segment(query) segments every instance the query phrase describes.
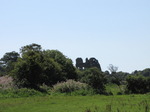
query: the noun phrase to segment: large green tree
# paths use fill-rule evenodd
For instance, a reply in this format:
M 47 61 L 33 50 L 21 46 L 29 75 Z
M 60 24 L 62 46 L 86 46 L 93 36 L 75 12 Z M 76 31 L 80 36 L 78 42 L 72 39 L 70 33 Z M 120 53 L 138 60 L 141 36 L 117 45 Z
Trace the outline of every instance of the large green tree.
M 59 51 L 57 50 L 46 50 L 44 54 L 49 58 L 55 59 L 53 60 L 58 63 L 62 71 L 61 70 L 61 74 L 66 78 L 64 79 L 75 79 L 76 80 L 77 79 L 77 75 L 75 67 L 74 68 L 72 60 L 68 58 Z
M 14 77 L 15 81 L 18 86 L 23 87 L 38 88 L 39 86 L 40 85 L 44 83 L 51 86 L 54 84 L 58 83 L 56 82 L 64 81 L 68 79 L 74 79 L 76 78 L 76 74 L 75 69 L 73 65 L 71 60 L 67 58 L 60 52 L 55 50 L 51 50 L 43 51 L 42 50 L 41 46 L 37 44 L 31 44 L 26 46 L 25 46 L 20 49 L 21 53 L 21 57 L 18 60 L 12 73 Z
M 62 81 L 63 79 L 60 75 L 61 71 L 57 63 L 52 60 L 54 59 L 47 58 L 43 56 L 42 52 L 29 51 L 27 53 L 22 56 L 23 57 L 19 59 L 15 67 L 15 68 L 12 73 L 13 73 L 14 78 L 16 83 L 19 87 L 26 87 L 38 89 L 39 85 L 43 84 L 44 82 L 47 85 L 52 85 L 58 82 L 58 81 Z
M 38 84 L 40 84 L 42 82 L 41 73 L 42 71 L 40 63 L 41 65 L 41 61 L 43 61 L 43 59 L 42 55 L 38 53 L 33 51 L 30 51 L 28 52 L 24 55 L 23 54 L 22 58 L 19 58 L 18 61 L 15 66 L 14 70 L 12 72 L 14 78 L 16 83 L 19 87 L 27 87 L 36 88 Z
M 0 68 L 1 72 L 3 71 L 4 74 L 9 74 L 10 71 L 14 69 L 15 62 L 17 62 L 18 57 L 19 59 L 19 54 L 17 52 L 13 51 L 12 52 L 8 52 L 4 54 L 4 55 L 0 60 L 0 66 L 1 70 Z
M 41 45 L 40 45 L 33 43 L 32 44 L 21 47 L 20 52 L 22 55 L 30 51 L 39 52 L 43 51 L 42 50 L 42 49 Z

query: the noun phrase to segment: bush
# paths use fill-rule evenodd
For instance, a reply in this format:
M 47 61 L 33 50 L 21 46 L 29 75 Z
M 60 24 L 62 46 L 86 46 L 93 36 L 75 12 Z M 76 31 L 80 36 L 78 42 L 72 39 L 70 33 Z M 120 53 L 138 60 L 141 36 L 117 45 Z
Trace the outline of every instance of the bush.
M 14 98 L 23 97 L 37 96 L 41 96 L 46 95 L 42 93 L 33 89 L 21 88 L 23 89 L 9 89 L 5 90 L 1 89 L 0 92 L 0 97 L 6 98 L 9 97 L 16 97 Z
M 79 76 L 82 78 L 78 80 L 82 81 L 80 82 L 86 83 L 94 89 L 96 93 L 101 94 L 105 93 L 105 87 L 106 79 L 105 79 L 103 74 L 98 68 L 94 67 L 94 68 L 85 69 L 81 75 L 83 76 Z
M 149 92 L 150 92 L 150 78 L 146 78 L 142 76 L 129 76 L 127 79 L 127 86 L 126 90 L 127 88 L 126 93 L 133 93 L 140 94 L 138 93 L 143 94 Z
M 81 90 L 88 90 L 88 88 L 89 88 L 87 84 L 79 82 L 77 82 L 73 80 L 67 80 L 66 82 L 62 82 L 58 83 L 57 84 L 53 86 L 53 91 L 55 92 L 66 93 L 70 93 L 74 91 Z

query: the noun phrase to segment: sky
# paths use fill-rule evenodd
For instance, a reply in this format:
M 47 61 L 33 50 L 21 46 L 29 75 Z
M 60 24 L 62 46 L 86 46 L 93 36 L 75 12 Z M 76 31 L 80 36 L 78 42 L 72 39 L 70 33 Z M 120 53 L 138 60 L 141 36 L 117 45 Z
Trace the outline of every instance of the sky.
M 114 65 L 118 67 L 118 71 L 128 72 L 132 72 L 135 70 L 142 70 L 146 68 L 150 68 L 150 4 L 150 0 L 0 0 L 0 57 L 1 59 L 6 52 L 14 51 L 19 52 L 20 47 L 34 43 L 41 45 L 43 49 L 58 50 L 60 51 L 74 62 L 77 57 L 82 57 L 85 62 L 85 58 L 95 57 L 99 62 L 103 71 L 108 70 L 109 63 Z

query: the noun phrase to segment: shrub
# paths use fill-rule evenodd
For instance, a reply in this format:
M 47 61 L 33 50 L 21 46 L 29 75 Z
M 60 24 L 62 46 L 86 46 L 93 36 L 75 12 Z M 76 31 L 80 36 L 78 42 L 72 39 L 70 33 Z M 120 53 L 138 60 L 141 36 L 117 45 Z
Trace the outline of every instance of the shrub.
M 95 91 L 96 93 L 101 94 L 105 93 L 105 86 L 106 80 L 103 74 L 98 68 L 95 67 L 93 68 L 86 69 L 82 72 L 84 73 L 80 75 L 82 75 L 81 79 L 79 79 L 81 82 L 86 83 L 92 87 Z
M 150 81 L 149 83 L 150 79 L 150 78 L 146 78 L 142 76 L 129 76 L 127 79 L 127 86 L 126 90 L 127 88 L 126 93 L 133 93 L 140 94 L 138 93 L 143 94 L 149 92 L 150 92 Z
M 23 89 L 6 89 L 8 90 L 1 89 L 0 92 L 0 97 L 6 98 L 5 97 L 7 98 L 8 97 L 16 97 L 16 98 L 20 97 L 24 97 L 37 96 L 41 96 L 46 95 L 42 93 L 33 89 L 21 88 Z
M 87 84 L 79 82 L 77 82 L 73 80 L 67 80 L 66 82 L 62 82 L 58 83 L 57 84 L 53 86 L 53 91 L 55 92 L 66 93 L 70 93 L 74 91 L 81 90 L 88 90 L 88 88 L 89 88 Z

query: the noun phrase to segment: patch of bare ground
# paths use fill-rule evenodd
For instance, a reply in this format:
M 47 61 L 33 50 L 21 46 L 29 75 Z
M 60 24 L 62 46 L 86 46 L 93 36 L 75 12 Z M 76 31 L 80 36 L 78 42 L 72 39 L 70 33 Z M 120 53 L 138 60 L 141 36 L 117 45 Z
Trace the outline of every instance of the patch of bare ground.
M 13 87 L 13 78 L 9 76 L 3 76 L 1 77 L 0 78 L 0 90 L 2 88 L 3 89 L 7 89 Z

